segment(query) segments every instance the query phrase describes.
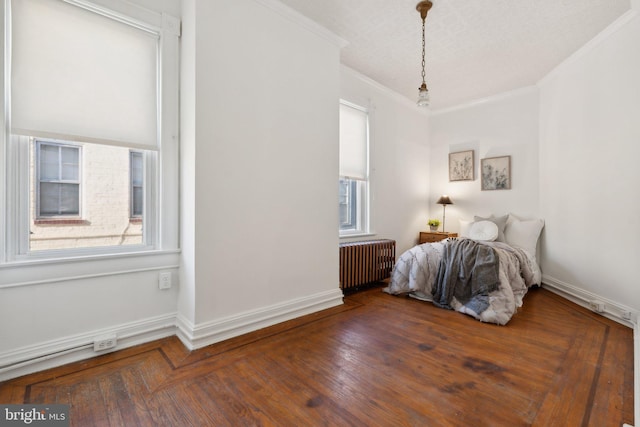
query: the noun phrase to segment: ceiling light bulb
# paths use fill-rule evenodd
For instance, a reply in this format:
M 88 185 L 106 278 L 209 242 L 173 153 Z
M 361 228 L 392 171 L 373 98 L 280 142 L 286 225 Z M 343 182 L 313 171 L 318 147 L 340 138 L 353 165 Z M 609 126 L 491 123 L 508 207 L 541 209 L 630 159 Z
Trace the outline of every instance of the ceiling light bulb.
M 419 92 L 417 104 L 418 106 L 423 107 L 429 106 L 430 99 L 429 94 L 429 92 L 426 86 L 427 85 L 423 83 L 421 87 L 419 88 Z

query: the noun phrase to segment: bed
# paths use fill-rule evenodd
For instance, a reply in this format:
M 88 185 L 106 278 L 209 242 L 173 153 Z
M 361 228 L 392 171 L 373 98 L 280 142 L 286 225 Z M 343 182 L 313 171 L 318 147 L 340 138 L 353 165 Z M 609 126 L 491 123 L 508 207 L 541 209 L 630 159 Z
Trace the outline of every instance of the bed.
M 389 284 L 383 291 L 393 295 L 405 295 L 425 301 L 429 301 L 439 307 L 450 309 L 469 315 L 483 322 L 505 325 L 522 305 L 524 296 L 530 287 L 541 283 L 541 273 L 537 259 L 537 243 L 545 222 L 539 219 L 526 220 L 511 214 L 499 217 L 474 217 L 474 221 L 460 221 L 460 237 L 445 239 L 439 242 L 420 244 L 400 254 L 392 272 Z

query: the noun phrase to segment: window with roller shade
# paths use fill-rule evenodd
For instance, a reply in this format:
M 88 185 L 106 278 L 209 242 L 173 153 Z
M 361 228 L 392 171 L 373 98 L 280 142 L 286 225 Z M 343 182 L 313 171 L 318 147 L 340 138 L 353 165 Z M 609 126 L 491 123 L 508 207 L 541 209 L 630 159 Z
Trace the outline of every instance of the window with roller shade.
M 5 29 L 5 36 L 11 45 L 4 53 L 9 65 L 5 80 L 9 125 L 6 162 L 8 166 L 7 195 L 8 215 L 8 259 L 33 255 L 44 256 L 50 251 L 69 251 L 69 255 L 159 249 L 161 228 L 174 226 L 162 224 L 163 204 L 158 195 L 167 179 L 160 171 L 175 177 L 178 163 L 167 155 L 162 161 L 163 150 L 177 150 L 176 142 L 162 136 L 161 129 L 172 129 L 167 134 L 177 135 L 177 119 L 166 125 L 162 119 L 177 112 L 177 107 L 167 106 L 163 90 L 177 88 L 177 71 L 167 70 L 178 66 L 177 42 L 179 34 L 166 30 L 164 21 L 170 22 L 171 17 L 153 12 L 139 12 L 134 18 L 121 13 L 129 7 L 115 0 L 97 3 L 75 0 L 6 0 L 9 24 Z M 177 189 L 167 190 L 167 200 L 177 200 Z
M 369 190 L 368 157 L 369 134 L 368 125 L 368 114 L 366 109 L 341 100 L 340 107 L 340 131 L 339 204 L 340 236 L 346 236 L 368 233 L 368 194 Z

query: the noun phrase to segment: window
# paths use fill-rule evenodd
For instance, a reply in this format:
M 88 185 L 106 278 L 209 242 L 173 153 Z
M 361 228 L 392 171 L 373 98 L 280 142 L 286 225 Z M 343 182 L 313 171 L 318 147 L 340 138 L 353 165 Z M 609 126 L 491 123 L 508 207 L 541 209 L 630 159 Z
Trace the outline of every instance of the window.
M 357 193 L 357 181 L 346 178 L 340 178 L 339 183 L 339 196 L 340 230 L 349 229 L 355 229 L 357 225 L 356 214 L 357 209 L 353 208 L 357 205 L 356 191 Z
M 178 147 L 177 143 L 178 121 L 179 21 L 167 14 L 135 8 L 120 0 L 101 0 L 95 4 L 88 0 L 0 0 L 6 4 L 5 37 L 11 47 L 4 52 L 6 66 L 3 72 L 6 99 L 2 106 L 10 137 L 0 139 L 0 155 L 7 169 L 4 196 L 1 203 L 5 211 L 3 229 L 7 244 L 0 249 L 0 262 L 31 258 L 68 257 L 137 251 L 170 250 L 178 248 Z
M 130 156 L 130 218 L 141 218 L 143 214 L 143 157 L 143 153 L 131 151 Z
M 368 233 L 368 195 L 369 187 L 368 164 L 368 147 L 369 143 L 368 120 L 368 113 L 365 109 L 343 101 L 340 105 L 340 165 L 339 188 L 339 203 L 340 235 L 344 236 Z
M 80 148 L 76 147 L 37 141 L 37 218 L 64 216 L 78 216 L 80 212 Z

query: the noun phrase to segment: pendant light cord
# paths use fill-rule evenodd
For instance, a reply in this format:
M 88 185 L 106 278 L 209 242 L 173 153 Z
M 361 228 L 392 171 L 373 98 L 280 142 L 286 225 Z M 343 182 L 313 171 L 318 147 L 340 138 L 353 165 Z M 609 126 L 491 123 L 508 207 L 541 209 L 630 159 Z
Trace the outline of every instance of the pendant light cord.
M 425 38 L 425 19 L 423 19 L 422 22 L 422 85 L 426 84 L 425 79 L 426 74 L 425 71 L 426 62 L 425 61 L 425 45 L 426 47 Z

